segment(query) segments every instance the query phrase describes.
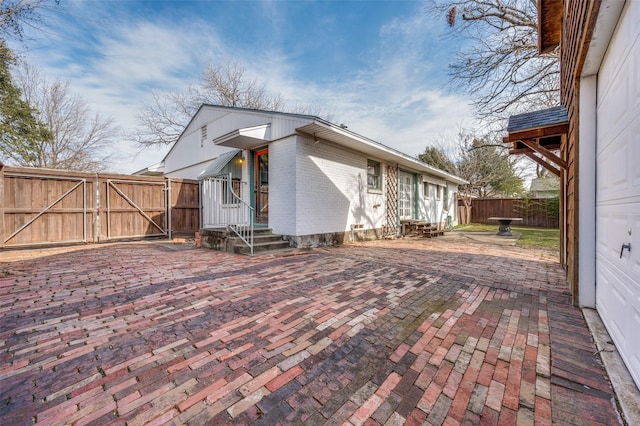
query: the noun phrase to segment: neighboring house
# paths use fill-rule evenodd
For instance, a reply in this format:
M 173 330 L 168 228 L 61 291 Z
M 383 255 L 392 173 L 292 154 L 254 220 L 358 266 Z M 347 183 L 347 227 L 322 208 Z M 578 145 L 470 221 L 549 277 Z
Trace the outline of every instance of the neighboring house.
M 239 217 L 240 204 L 251 206 L 253 222 L 267 226 L 290 241 L 295 248 L 340 243 L 354 238 L 367 239 L 400 234 L 402 221 L 419 220 L 442 226 L 450 215 L 454 222 L 458 185 L 467 181 L 430 166 L 414 158 L 336 125 L 313 116 L 208 105 L 202 105 L 161 164 L 165 176 L 202 180 L 202 227 L 218 228 L 233 220 L 248 221 Z M 231 201 L 229 193 L 219 194 L 232 187 L 242 200 Z
M 136 172 L 132 173 L 133 175 L 154 176 L 163 176 L 164 174 L 164 164 L 165 163 L 161 162 L 147 167 Z
M 559 197 L 560 193 L 560 188 L 559 179 L 554 178 L 550 177 L 539 177 L 532 179 L 530 187 L 530 196 L 533 198 L 554 198 Z
M 561 176 L 561 199 L 564 213 L 563 232 L 563 261 L 566 265 L 571 292 L 576 305 L 596 308 L 636 383 L 640 387 L 640 224 L 640 100 L 640 1 L 602 0 L 569 1 L 539 0 L 539 49 L 542 54 L 560 46 L 561 82 L 561 103 L 566 117 L 563 124 L 542 116 L 540 125 L 527 128 L 517 127 L 505 140 L 514 143 L 514 151 L 537 157 L 549 169 Z M 554 143 L 553 138 L 560 144 L 560 156 L 547 152 Z M 538 113 L 545 116 L 549 109 Z M 523 117 L 511 117 L 517 122 Z

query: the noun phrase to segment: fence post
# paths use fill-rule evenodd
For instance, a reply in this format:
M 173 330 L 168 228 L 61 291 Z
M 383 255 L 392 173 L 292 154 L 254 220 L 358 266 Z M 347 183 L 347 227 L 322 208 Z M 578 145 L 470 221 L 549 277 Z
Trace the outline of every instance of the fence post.
M 93 228 L 94 235 L 93 238 L 94 243 L 99 243 L 101 236 L 101 220 L 100 203 L 101 205 L 100 196 L 101 192 L 100 189 L 100 185 L 99 174 L 95 172 L 95 206 L 94 204 L 95 210 L 94 230 Z
M 170 177 L 165 180 L 167 189 L 166 193 L 167 213 L 166 212 L 167 217 L 167 221 L 168 227 L 167 225 L 168 236 L 169 240 L 172 240 L 172 182 Z
M 4 216 L 5 205 L 4 192 L 4 164 L 0 161 L 0 248 L 4 247 L 5 238 L 4 229 L 5 229 L 4 222 L 5 217 Z

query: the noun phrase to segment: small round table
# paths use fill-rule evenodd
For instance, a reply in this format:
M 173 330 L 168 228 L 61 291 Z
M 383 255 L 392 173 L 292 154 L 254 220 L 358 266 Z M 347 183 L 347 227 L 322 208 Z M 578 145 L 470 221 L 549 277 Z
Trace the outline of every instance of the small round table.
M 522 218 L 516 218 L 494 217 L 490 217 L 489 220 L 495 220 L 499 222 L 499 230 L 497 235 L 502 236 L 512 236 L 510 226 L 512 221 L 522 221 Z

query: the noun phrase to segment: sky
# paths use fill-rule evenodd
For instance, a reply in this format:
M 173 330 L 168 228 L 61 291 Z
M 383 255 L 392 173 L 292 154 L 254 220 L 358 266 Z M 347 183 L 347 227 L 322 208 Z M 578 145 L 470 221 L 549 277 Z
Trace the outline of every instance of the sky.
M 463 41 L 444 37 L 447 31 L 445 18 L 430 16 L 423 1 L 207 1 L 62 0 L 62 6 L 47 18 L 46 27 L 31 33 L 25 44 L 9 43 L 27 62 L 36 67 L 48 78 L 67 80 L 71 89 L 87 101 L 92 110 L 113 118 L 125 135 L 114 147 L 115 160 L 110 168 L 112 172 L 131 173 L 161 161 L 170 146 L 141 151 L 127 138 L 137 126 L 136 115 L 152 93 L 183 92 L 196 83 L 207 64 L 219 64 L 230 59 L 242 63 L 249 77 L 262 81 L 270 92 L 282 94 L 288 108 L 310 104 L 327 112 L 334 123 L 347 125 L 350 130 L 410 155 L 418 155 L 429 145 L 453 138 L 461 128 L 472 128 L 475 124 L 469 100 L 448 87 L 447 66 Z

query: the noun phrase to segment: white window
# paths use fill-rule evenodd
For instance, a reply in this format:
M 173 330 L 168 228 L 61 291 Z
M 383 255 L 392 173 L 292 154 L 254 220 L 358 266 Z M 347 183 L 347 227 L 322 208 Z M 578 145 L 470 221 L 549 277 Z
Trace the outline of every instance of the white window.
M 380 163 L 372 160 L 367 160 L 367 185 L 368 189 L 377 190 L 381 190 L 381 182 L 380 169 L 381 171 Z
M 412 219 L 413 191 L 413 176 L 409 174 L 403 173 L 399 173 L 399 185 L 398 189 L 399 203 L 399 213 L 400 219 Z
M 423 185 L 423 194 L 425 199 L 428 199 L 430 196 L 430 185 L 428 182 L 424 182 Z

